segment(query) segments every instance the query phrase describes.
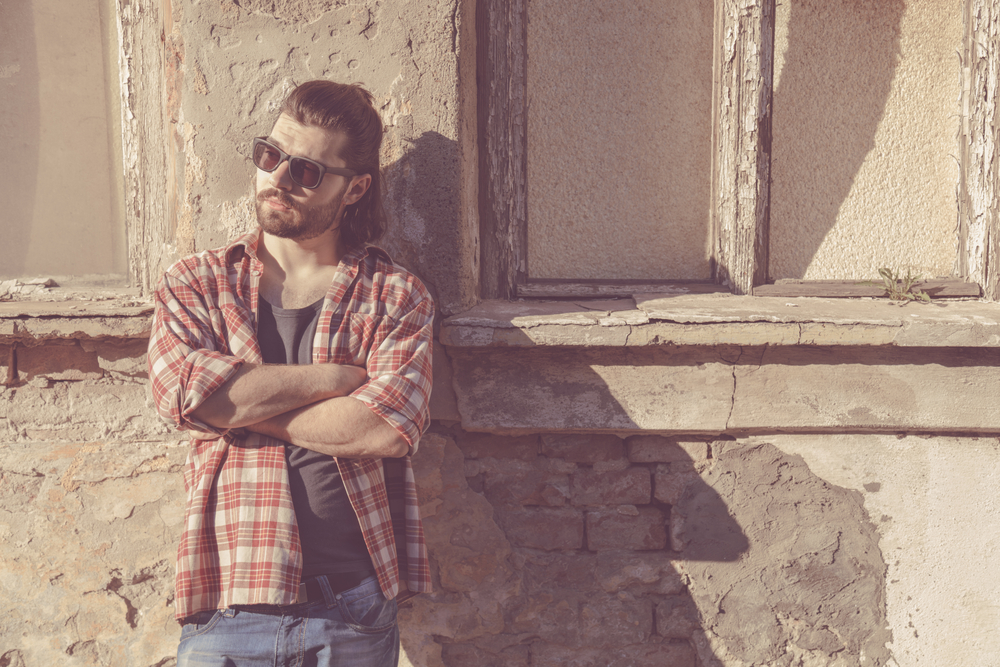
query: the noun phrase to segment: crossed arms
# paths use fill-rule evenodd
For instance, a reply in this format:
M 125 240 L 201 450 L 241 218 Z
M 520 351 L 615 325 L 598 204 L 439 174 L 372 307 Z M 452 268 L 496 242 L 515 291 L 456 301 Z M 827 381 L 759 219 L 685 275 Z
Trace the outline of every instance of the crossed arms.
M 326 364 L 294 366 L 246 364 L 192 412 L 199 420 L 220 429 L 242 428 L 332 456 L 352 458 L 403 457 L 409 449 L 406 439 L 386 421 L 374 413 L 362 402 L 348 396 L 368 379 L 365 369 L 348 365 Z
M 149 357 L 154 402 L 162 417 L 176 427 L 220 435 L 234 428 L 254 432 L 333 456 L 351 458 L 397 457 L 412 453 L 427 422 L 431 378 L 430 351 L 434 307 L 423 285 L 395 282 L 370 291 L 382 294 L 384 315 L 362 315 L 331 333 L 329 362 L 300 365 L 263 365 L 245 360 L 255 358 L 255 328 L 251 312 L 230 305 L 246 298 L 214 292 L 228 282 L 216 267 L 182 265 L 171 270 L 158 288 Z M 191 273 L 212 271 L 211 280 Z

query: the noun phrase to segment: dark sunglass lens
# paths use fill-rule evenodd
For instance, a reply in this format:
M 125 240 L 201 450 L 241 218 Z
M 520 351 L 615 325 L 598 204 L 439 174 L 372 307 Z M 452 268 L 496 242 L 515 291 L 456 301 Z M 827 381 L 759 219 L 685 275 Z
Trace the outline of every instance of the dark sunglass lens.
M 280 154 L 273 148 L 263 143 L 259 143 L 255 146 L 253 160 L 256 166 L 265 171 L 273 171 L 280 163 Z
M 322 176 L 321 170 L 314 164 L 305 160 L 293 157 L 290 161 L 290 165 L 292 177 L 302 186 L 308 188 L 313 188 L 318 185 Z

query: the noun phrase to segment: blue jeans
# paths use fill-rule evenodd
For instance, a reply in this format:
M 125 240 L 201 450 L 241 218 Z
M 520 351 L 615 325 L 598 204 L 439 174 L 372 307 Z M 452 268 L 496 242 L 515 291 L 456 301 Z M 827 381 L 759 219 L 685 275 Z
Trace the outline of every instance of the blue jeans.
M 353 667 L 396 667 L 399 654 L 399 637 L 396 600 L 385 600 L 375 577 L 370 577 L 354 588 L 334 594 L 325 577 L 319 577 L 325 600 L 282 607 L 248 607 L 199 613 L 190 619 L 195 622 L 183 625 L 178 651 L 178 667 Z

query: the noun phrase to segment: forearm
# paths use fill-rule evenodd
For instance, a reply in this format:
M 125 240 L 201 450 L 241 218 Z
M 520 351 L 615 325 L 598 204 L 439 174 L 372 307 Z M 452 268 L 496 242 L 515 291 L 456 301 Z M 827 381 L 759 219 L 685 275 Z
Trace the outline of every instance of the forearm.
M 201 420 L 217 428 L 236 428 L 245 427 L 326 399 L 345 396 L 358 387 L 366 378 L 364 369 L 332 364 L 292 365 L 268 365 L 244 364 L 226 383 L 207 398 L 192 413 Z
M 347 458 L 375 458 L 398 457 L 405 455 L 409 448 L 407 441 L 393 426 L 376 414 L 358 399 L 347 397 L 335 397 L 277 415 L 248 426 L 248 430 L 277 438 L 298 446 L 332 456 Z

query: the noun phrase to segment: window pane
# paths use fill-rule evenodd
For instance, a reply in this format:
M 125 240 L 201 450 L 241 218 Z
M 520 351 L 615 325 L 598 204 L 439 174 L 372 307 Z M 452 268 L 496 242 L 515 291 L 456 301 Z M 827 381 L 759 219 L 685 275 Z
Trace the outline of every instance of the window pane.
M 877 280 L 880 266 L 934 277 L 951 275 L 956 255 L 956 197 L 960 84 L 959 59 L 963 32 L 961 3 L 941 1 L 905 2 L 898 0 L 859 3 L 854 0 L 795 0 L 777 3 L 769 274 L 771 278 L 840 279 Z
M 113 151 L 113 116 L 109 111 L 109 102 L 117 105 L 115 80 L 108 81 L 108 63 L 117 71 L 117 50 L 102 19 L 102 0 L 24 0 L 0 3 L 0 24 L 4 28 L 0 45 L 0 138 L 8 148 L 8 158 L 0 162 L 0 196 L 4 203 L 0 219 L 4 242 L 0 244 L 0 278 L 48 276 L 58 277 L 126 273 L 122 213 L 119 160 Z
M 713 2 L 709 0 L 643 0 L 627 3 L 530 0 L 528 4 L 528 272 L 530 278 L 709 279 L 712 97 Z

